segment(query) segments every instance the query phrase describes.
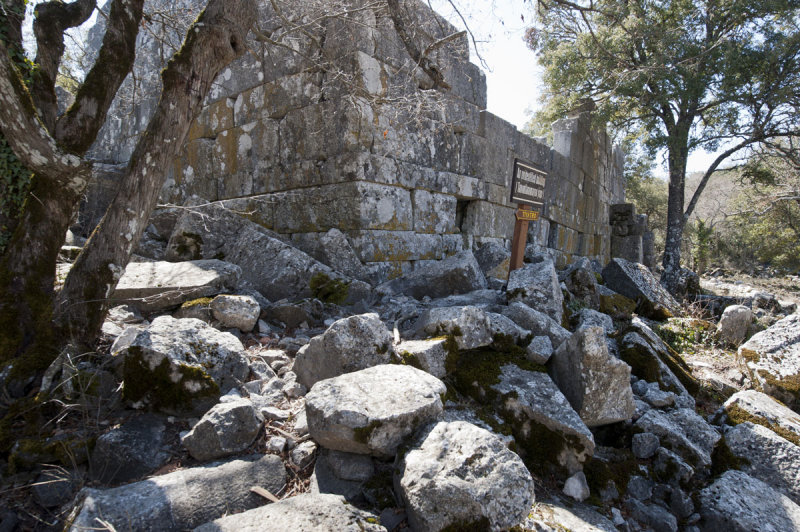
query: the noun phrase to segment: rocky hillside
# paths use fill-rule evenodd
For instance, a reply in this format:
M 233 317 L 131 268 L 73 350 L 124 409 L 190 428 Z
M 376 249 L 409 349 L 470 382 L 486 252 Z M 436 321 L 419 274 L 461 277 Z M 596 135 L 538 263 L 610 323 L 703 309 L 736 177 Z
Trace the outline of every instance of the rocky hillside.
M 669 296 L 645 267 L 618 258 L 603 266 L 583 259 L 558 272 L 551 257 L 529 248 L 525 265 L 506 281 L 509 253 L 493 244 L 419 266 L 410 274 L 377 286 L 353 279 L 353 252 L 332 229 L 315 259 L 257 225 L 220 207 L 190 227 L 183 212 L 162 212 L 153 219 L 138 262 L 130 263 L 113 297 L 118 301 L 103 329 L 104 337 L 96 353 L 63 353 L 47 373 L 39 395 L 52 405 L 53 418 L 16 443 L 2 472 L 0 529 L 137 530 L 598 530 L 792 530 L 800 528 L 800 393 L 800 319 L 795 304 L 761 292 L 734 295 L 699 295 L 691 308 Z M 153 259 L 195 253 L 197 260 L 173 263 Z M 64 248 L 64 271 L 74 249 Z

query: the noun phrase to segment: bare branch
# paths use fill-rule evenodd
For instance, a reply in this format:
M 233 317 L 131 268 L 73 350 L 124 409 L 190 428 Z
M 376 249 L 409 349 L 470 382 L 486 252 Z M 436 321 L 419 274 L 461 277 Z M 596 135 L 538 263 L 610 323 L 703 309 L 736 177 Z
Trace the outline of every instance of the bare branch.
M 33 28 L 37 43 L 37 55 L 35 61 L 37 67 L 34 72 L 33 83 L 31 89 L 32 97 L 44 123 L 48 130 L 53 131 L 57 116 L 58 107 L 55 86 L 59 66 L 65 50 L 64 33 L 67 29 L 79 26 L 89 18 L 96 6 L 96 0 L 77 0 L 71 3 L 52 1 L 36 5 Z
M 131 70 L 135 57 L 136 39 L 143 9 L 143 0 L 113 0 L 107 27 L 97 59 L 77 94 L 74 103 L 58 121 L 55 128 L 55 137 L 66 149 L 79 154 L 85 153 L 94 141 L 105 120 L 106 115 L 122 82 Z

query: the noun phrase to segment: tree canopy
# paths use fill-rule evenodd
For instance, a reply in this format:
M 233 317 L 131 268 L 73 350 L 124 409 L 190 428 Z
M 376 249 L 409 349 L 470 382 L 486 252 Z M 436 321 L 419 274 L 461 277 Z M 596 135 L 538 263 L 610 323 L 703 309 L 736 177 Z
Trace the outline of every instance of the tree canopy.
M 674 291 L 680 283 L 680 252 L 683 229 L 709 179 L 720 166 L 758 149 L 787 144 L 785 139 L 800 136 L 800 3 L 795 0 L 638 0 L 622 2 L 617 0 L 539 0 L 537 21 L 527 34 L 529 46 L 538 52 L 545 71 L 548 105 L 544 113 L 554 115 L 570 110 L 583 98 L 591 98 L 597 104 L 596 117 L 643 145 L 651 153 L 666 150 L 669 175 L 668 225 L 663 263 L 665 284 Z M 718 153 L 686 206 L 684 201 L 687 157 L 698 148 Z

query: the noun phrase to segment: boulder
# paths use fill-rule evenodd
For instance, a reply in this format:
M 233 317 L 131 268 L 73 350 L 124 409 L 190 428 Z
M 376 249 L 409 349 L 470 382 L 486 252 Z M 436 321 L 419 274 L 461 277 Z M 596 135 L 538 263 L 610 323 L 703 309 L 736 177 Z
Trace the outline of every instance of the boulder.
M 580 310 L 577 314 L 573 315 L 571 319 L 576 325 L 576 329 L 587 327 L 601 327 L 606 335 L 613 334 L 616 329 L 612 319 L 609 315 L 587 308 L 585 308 Z
M 130 420 L 98 437 L 90 457 L 90 478 L 103 484 L 113 484 L 133 481 L 153 472 L 165 464 L 170 457 L 164 438 L 166 426 L 162 418 L 152 414 L 144 414 Z
M 501 291 L 492 289 L 481 289 L 463 294 L 457 294 L 431 300 L 429 304 L 430 307 L 444 307 L 475 306 L 484 309 L 500 305 L 505 305 L 505 297 Z
M 656 409 L 648 410 L 634 425 L 645 432 L 651 433 L 659 437 L 662 445 L 667 446 L 665 442 L 685 459 L 696 466 L 711 466 L 711 454 L 720 438 L 720 434 L 692 409 L 684 408 L 679 408 L 666 412 Z
M 620 358 L 630 365 L 634 375 L 649 382 L 657 382 L 663 391 L 671 391 L 679 395 L 686 396 L 699 392 L 699 384 L 693 376 L 689 367 L 681 357 L 676 353 L 648 326 L 640 318 L 634 318 L 628 327 L 623 331 L 624 335 L 620 344 Z
M 286 298 L 298 299 L 308 297 L 323 298 L 335 303 L 342 302 L 355 303 L 370 296 L 371 288 L 367 283 L 351 279 L 336 273 L 330 268 L 303 252 L 279 239 L 276 234 L 240 216 L 220 202 L 208 203 L 193 197 L 188 203 L 202 203 L 202 206 L 185 209 L 176 224 L 168 244 L 166 254 L 167 260 L 182 260 L 221 257 L 226 261 L 238 265 L 243 273 L 242 277 L 269 300 L 274 301 Z
M 655 532 L 678 532 L 678 523 L 676 518 L 665 508 L 656 504 L 648 504 L 633 498 L 630 498 L 625 501 L 625 505 L 630 514 L 635 520 L 651 529 Z
M 511 253 L 506 247 L 494 241 L 490 241 L 480 246 L 474 253 L 477 261 L 486 278 L 498 278 L 504 280 L 508 277 Z
M 378 524 L 376 516 L 359 509 L 350 504 L 341 496 L 329 494 L 313 494 L 307 493 L 292 497 L 238 514 L 229 515 L 195 528 L 195 532 L 259 532 L 277 525 L 283 532 L 305 532 L 313 530 L 323 530 L 347 532 L 385 532 L 386 528 Z
M 547 363 L 554 351 L 550 339 L 546 336 L 535 336 L 526 347 L 526 359 L 534 363 L 543 365 Z
M 452 335 L 459 349 L 471 349 L 492 344 L 493 336 L 490 317 L 484 310 L 473 306 L 464 306 L 462 307 L 443 307 L 429 309 L 422 313 L 413 326 L 416 338 L 425 338 Z
M 607 287 L 632 300 L 637 303 L 637 312 L 644 316 L 657 320 L 664 320 L 679 314 L 680 310 L 679 304 L 644 265 L 619 258 L 613 258 L 603 270 L 602 275 Z
M 391 362 L 393 349 L 393 336 L 375 313 L 352 316 L 336 321 L 321 335 L 315 337 L 298 351 L 293 368 L 298 377 L 298 381 L 310 389 L 317 381 Z
M 212 300 L 210 304 L 210 308 L 212 315 L 223 327 L 234 328 L 246 333 L 251 332 L 254 328 L 258 320 L 260 313 L 260 306 L 256 300 L 252 297 L 243 295 L 219 295 Z
M 590 532 L 618 532 L 612 521 L 599 512 L 596 506 L 580 503 L 574 500 L 568 500 L 558 497 L 551 497 L 544 499 L 537 497 L 537 500 L 527 517 L 520 527 L 523 530 L 531 530 L 551 532 L 571 531 Z
M 746 421 L 727 431 L 725 435 L 725 440 L 731 452 L 740 459 L 739 469 L 747 474 L 768 484 L 791 499 L 796 503 L 800 505 L 800 447 L 776 434 L 769 429 Z
M 490 320 L 490 328 L 493 339 L 498 335 L 502 335 L 518 344 L 528 342 L 533 336 L 530 332 L 517 325 L 514 321 L 504 315 L 492 312 L 486 312 Z
M 569 338 L 571 333 L 558 322 L 546 314 L 534 309 L 523 303 L 519 302 L 513 302 L 502 310 L 502 314 L 509 318 L 522 328 L 529 331 L 535 336 L 547 336 L 551 341 L 553 347 L 556 348 L 563 342 Z
M 509 303 L 520 301 L 530 307 L 545 313 L 557 323 L 561 323 L 563 311 L 563 296 L 552 259 L 546 259 L 540 262 L 525 265 L 521 268 L 513 271 L 509 277 L 507 292 Z
M 486 430 L 462 421 L 436 423 L 425 430 L 400 461 L 395 480 L 396 490 L 404 501 L 412 529 L 420 531 L 437 531 L 446 529 L 475 530 L 506 530 L 520 523 L 528 513 L 534 500 L 534 486 L 533 479 L 520 458 L 506 447 L 502 440 Z
M 446 361 L 448 352 L 445 346 L 447 339 L 437 338 L 439 339 L 421 340 L 411 340 L 403 341 L 395 347 L 395 351 L 401 358 L 403 363 L 423 370 L 440 379 L 446 377 Z
M 768 531 L 787 531 L 800 529 L 800 507 L 790 499 L 759 480 L 755 479 L 743 472 L 732 470 L 726 472 L 710 486 L 700 492 L 700 508 L 703 530 L 711 532 L 723 530 L 733 532 Z
M 190 431 L 182 437 L 181 442 L 192 457 L 199 461 L 206 461 L 241 452 L 248 448 L 254 441 L 260 430 L 264 420 L 262 416 L 248 399 L 241 398 L 234 401 L 219 403 L 206 412 Z
M 800 446 L 800 417 L 797 413 L 765 394 L 752 390 L 744 390 L 734 394 L 722 405 L 731 423 L 737 425 L 748 421 L 757 424 L 765 426 L 780 436 Z
M 387 458 L 394 456 L 399 445 L 420 426 L 437 418 L 443 411 L 442 396 L 447 390 L 441 381 L 425 372 L 408 366 L 386 364 L 376 366 L 317 382 L 306 395 L 306 409 L 309 431 L 313 439 L 322 446 L 330 449 Z
M 486 289 L 487 285 L 486 280 L 474 255 L 469 249 L 443 260 L 429 262 L 422 266 L 417 268 L 411 273 L 384 283 L 377 287 L 378 293 L 391 294 L 404 294 L 420 300 L 427 296 L 431 298 L 440 298 L 455 294 L 461 294 L 481 289 Z
M 599 327 L 588 327 L 579 329 L 554 352 L 548 363 L 548 373 L 586 425 L 592 427 L 613 423 L 630 419 L 635 411 L 630 383 L 630 366 L 609 354 L 603 329 Z
M 364 482 L 370 479 L 376 471 L 371 457 L 364 455 L 330 450 L 326 450 L 325 454 L 325 458 L 329 467 L 334 475 L 343 480 L 358 481 Z
M 568 291 L 580 302 L 590 308 L 598 308 L 599 302 L 597 291 L 597 278 L 594 272 L 590 269 L 582 267 L 576 267 L 570 269 L 569 273 L 565 276 L 563 280 Z
M 725 308 L 717 326 L 717 332 L 721 340 L 730 345 L 738 347 L 745 339 L 752 322 L 752 313 L 751 309 L 743 305 L 732 305 Z
M 181 470 L 115 488 L 103 490 L 86 488 L 79 493 L 74 512 L 76 516 L 67 529 L 73 532 L 95 529 L 99 523 L 106 523 L 117 530 L 132 530 L 166 531 L 190 529 L 232 512 L 240 512 L 263 505 L 265 500 L 250 491 L 253 486 L 259 486 L 278 494 L 286 485 L 286 471 L 280 457 L 272 455 L 263 455 Z
M 181 262 L 132 262 L 128 264 L 111 296 L 113 304 L 128 303 L 143 312 L 158 311 L 178 306 L 187 301 L 207 297 L 234 290 L 242 273 L 242 269 L 233 264 L 216 259 Z
M 249 369 L 242 343 L 233 334 L 221 332 L 198 319 L 176 319 L 169 316 L 159 316 L 144 330 L 134 329 L 131 335 L 124 333 L 112 347 L 112 354 L 123 359 L 124 398 L 137 405 L 146 406 L 168 413 L 202 413 L 215 403 L 221 391 L 226 391 L 248 377 Z
M 737 356 L 741 364 L 745 364 L 752 381 L 757 388 L 796 409 L 800 407 L 800 314 L 794 314 L 782 319 L 767 329 L 756 334 L 739 347 Z
M 637 306 L 636 302 L 618 293 L 603 285 L 598 285 L 596 290 L 598 302 L 598 310 L 603 313 L 617 319 L 630 319 L 631 315 L 635 312 Z
M 357 254 L 346 235 L 336 228 L 332 229 L 318 237 L 306 238 L 294 238 L 293 242 L 301 249 L 320 262 L 328 266 L 333 270 L 349 277 L 363 281 L 368 281 L 369 273 L 367 269 L 359 259 Z
M 580 470 L 583 463 L 593 455 L 594 441 L 592 434 L 548 375 L 542 372 L 522 369 L 516 364 L 504 362 L 491 354 L 469 353 L 461 356 L 455 365 L 454 383 L 458 391 L 493 409 L 512 432 L 518 449 L 528 464 L 538 468 L 564 470 L 571 474 Z

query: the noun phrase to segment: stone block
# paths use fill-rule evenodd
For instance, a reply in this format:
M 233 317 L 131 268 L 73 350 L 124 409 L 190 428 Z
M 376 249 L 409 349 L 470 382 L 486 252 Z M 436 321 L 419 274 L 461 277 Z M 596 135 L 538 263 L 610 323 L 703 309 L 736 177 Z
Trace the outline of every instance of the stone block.
M 210 103 L 224 98 L 234 97 L 245 90 L 263 83 L 265 75 L 264 65 L 261 59 L 261 52 L 268 46 L 250 41 L 247 46 L 256 48 L 256 54 L 247 53 L 232 62 L 217 75 L 207 98 Z
M 456 229 L 455 221 L 456 215 L 456 197 L 423 190 L 415 190 L 411 192 L 414 216 L 414 230 L 419 233 L 453 233 Z
M 215 102 L 203 108 L 190 127 L 188 139 L 189 141 L 201 138 L 214 138 L 221 132 L 234 126 L 233 100 L 226 98 Z
M 442 237 L 437 234 L 421 234 L 410 231 L 349 231 L 348 236 L 357 255 L 362 262 L 397 262 L 425 260 L 436 260 L 444 258 L 442 251 Z
M 343 231 L 372 229 L 398 231 L 407 231 L 413 229 L 413 221 L 410 192 L 401 188 L 361 182 L 330 185 L 306 189 L 301 193 L 288 192 L 276 197 L 278 201 L 275 213 L 275 228 L 278 233 L 323 232 L 333 228 L 338 228 Z
M 463 224 L 461 228 L 463 233 L 468 233 L 478 236 L 501 238 L 512 238 L 515 223 L 515 219 L 514 215 L 515 209 L 483 201 L 472 201 L 467 206 Z

